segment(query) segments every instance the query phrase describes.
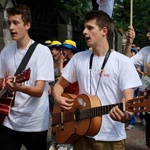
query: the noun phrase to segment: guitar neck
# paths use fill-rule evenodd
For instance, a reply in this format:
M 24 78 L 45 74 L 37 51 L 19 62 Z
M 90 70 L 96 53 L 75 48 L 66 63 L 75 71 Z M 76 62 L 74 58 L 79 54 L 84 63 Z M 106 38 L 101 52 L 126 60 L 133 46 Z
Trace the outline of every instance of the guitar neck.
M 85 109 L 80 109 L 76 110 L 75 115 L 76 113 L 76 121 L 78 121 L 84 119 L 90 118 L 98 116 L 101 116 L 109 113 L 111 109 L 115 106 L 117 106 L 122 110 L 124 110 L 124 103 L 118 103 L 116 104 L 108 105 L 97 107 Z
M 72 121 L 78 122 L 78 121 L 86 119 L 93 118 L 99 116 L 106 115 L 104 114 L 109 114 L 110 110 L 115 106 L 118 106 L 119 109 L 123 111 L 127 111 L 135 113 L 140 112 L 145 112 L 150 111 L 150 105 L 149 100 L 150 102 L 150 97 L 146 99 L 145 96 L 141 96 L 143 97 L 134 98 L 129 100 L 128 101 L 114 104 L 102 106 L 98 105 L 97 107 L 92 107 L 80 108 L 80 105 L 77 103 L 75 103 L 75 105 L 72 109 L 71 111 L 63 111 L 58 105 L 54 105 L 54 109 L 53 118 L 52 122 L 53 122 L 52 126 L 66 123 Z M 80 100 L 82 103 L 82 101 L 84 98 L 87 103 L 90 103 L 90 98 L 86 95 L 82 94 L 75 98 L 76 101 Z M 97 97 L 91 97 L 95 100 L 99 101 L 100 100 L 95 98 Z

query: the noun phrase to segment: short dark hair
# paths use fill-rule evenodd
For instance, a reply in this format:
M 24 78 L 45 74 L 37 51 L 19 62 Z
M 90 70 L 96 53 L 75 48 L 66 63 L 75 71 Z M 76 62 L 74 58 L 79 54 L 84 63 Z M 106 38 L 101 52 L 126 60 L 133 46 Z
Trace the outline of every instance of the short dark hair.
M 87 21 L 91 20 L 96 19 L 97 24 L 101 30 L 104 26 L 105 27 L 108 29 L 107 39 L 109 39 L 114 29 L 114 26 L 112 18 L 106 13 L 104 11 L 100 10 L 96 10 L 88 12 L 85 16 L 85 21 Z
M 22 15 L 22 19 L 25 25 L 26 24 L 29 22 L 31 22 L 31 13 L 29 8 L 25 5 L 18 5 L 13 7 L 7 8 L 6 12 L 7 10 L 8 16 L 13 15 Z

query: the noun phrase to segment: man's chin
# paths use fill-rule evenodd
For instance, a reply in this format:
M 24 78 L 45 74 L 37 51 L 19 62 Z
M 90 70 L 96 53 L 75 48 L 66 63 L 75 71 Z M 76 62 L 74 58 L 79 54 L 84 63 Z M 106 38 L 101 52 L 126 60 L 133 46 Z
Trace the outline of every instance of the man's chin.
M 12 36 L 12 40 L 17 41 L 17 38 L 13 37 Z
M 89 47 L 93 46 L 89 43 L 87 43 L 87 46 Z

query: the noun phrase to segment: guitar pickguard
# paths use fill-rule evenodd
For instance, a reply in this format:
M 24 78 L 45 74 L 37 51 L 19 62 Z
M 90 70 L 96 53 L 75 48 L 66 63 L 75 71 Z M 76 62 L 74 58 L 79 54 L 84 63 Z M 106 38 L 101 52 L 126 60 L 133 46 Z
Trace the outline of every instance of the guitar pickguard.
M 77 100 L 80 105 L 84 107 L 86 107 L 86 103 L 82 98 L 78 98 Z

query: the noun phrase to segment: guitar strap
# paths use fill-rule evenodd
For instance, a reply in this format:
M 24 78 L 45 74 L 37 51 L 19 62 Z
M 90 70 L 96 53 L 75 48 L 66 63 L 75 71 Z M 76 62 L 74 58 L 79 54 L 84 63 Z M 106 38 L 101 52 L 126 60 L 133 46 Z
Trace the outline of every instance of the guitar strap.
M 19 66 L 16 71 L 14 75 L 15 76 L 22 72 L 25 68 L 28 62 L 31 57 L 31 56 L 33 53 L 35 49 L 38 44 L 37 42 L 33 42 L 35 43 L 31 44 L 25 55 L 22 60 L 20 64 L 19 65 Z M 13 107 L 14 100 L 13 98 L 12 105 Z
M 101 70 L 102 71 L 103 70 L 106 63 L 108 59 L 111 52 L 111 49 L 109 49 L 106 54 L 105 57 L 105 58 L 102 65 Z M 92 53 L 90 57 L 89 67 L 90 71 L 92 69 L 93 55 L 95 54 Z
M 97 95 L 97 91 L 99 86 L 100 79 L 104 68 L 109 57 L 111 53 L 111 49 L 108 49 L 108 50 L 105 56 L 101 69 L 99 75 L 99 79 L 97 85 L 96 92 L 95 90 L 95 95 Z M 93 58 L 94 54 L 92 53 L 90 57 L 89 67 L 90 73 L 90 95 L 91 93 L 91 73 Z
M 25 68 L 30 58 L 33 53 L 33 52 L 36 47 L 38 43 L 36 42 L 34 42 L 29 48 L 22 60 L 14 75 L 15 76 L 22 72 Z

